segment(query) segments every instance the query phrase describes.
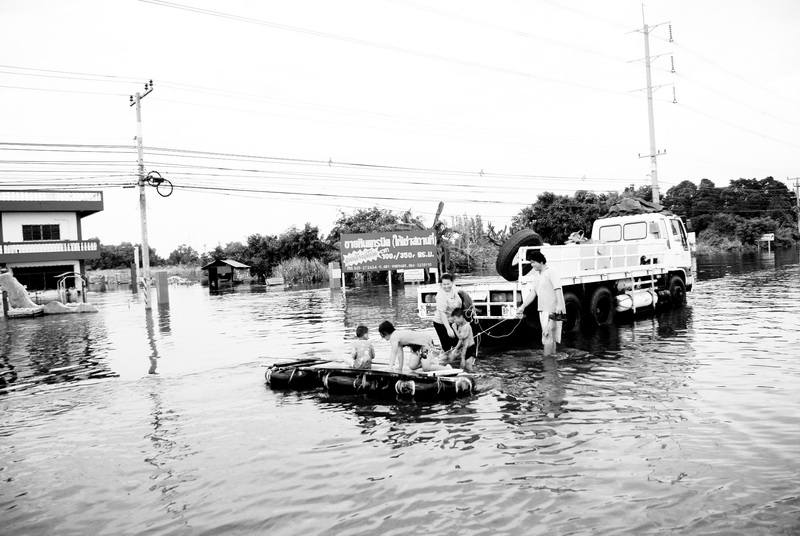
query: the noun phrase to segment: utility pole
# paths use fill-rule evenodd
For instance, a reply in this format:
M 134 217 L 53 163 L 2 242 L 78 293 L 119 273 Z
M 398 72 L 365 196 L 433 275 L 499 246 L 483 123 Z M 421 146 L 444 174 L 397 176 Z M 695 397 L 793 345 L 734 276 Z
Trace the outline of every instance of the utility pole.
M 656 148 L 653 105 L 653 89 L 651 77 L 651 60 L 649 44 L 649 32 L 661 24 L 650 27 L 646 24 L 644 12 L 644 5 L 642 5 L 643 28 L 636 31 L 641 31 L 644 37 L 645 51 L 645 57 L 644 59 L 646 72 L 648 113 L 649 125 L 649 132 L 650 152 L 649 156 L 651 164 L 652 194 L 654 203 L 659 204 L 659 193 L 657 163 L 657 157 L 661 154 L 666 153 L 657 152 Z
M 145 190 L 146 180 L 144 171 L 143 152 L 142 130 L 141 113 L 141 100 L 153 90 L 153 83 L 151 79 L 145 86 L 145 92 L 141 94 L 137 92 L 134 96 L 130 96 L 131 106 L 136 105 L 137 130 L 138 170 L 139 180 L 138 178 L 142 242 L 142 277 L 144 288 L 145 309 L 152 309 L 152 297 L 149 278 L 150 273 L 146 205 L 146 199 Z

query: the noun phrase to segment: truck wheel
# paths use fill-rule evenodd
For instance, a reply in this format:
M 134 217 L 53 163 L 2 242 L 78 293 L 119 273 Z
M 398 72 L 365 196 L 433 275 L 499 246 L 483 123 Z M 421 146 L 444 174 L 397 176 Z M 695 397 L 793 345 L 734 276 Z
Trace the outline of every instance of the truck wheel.
M 682 306 L 686 301 L 685 285 L 682 279 L 678 275 L 673 275 L 670 280 L 669 284 L 670 304 L 677 307 Z
M 500 248 L 496 262 L 496 267 L 498 274 L 508 281 L 516 281 L 519 277 L 519 268 L 514 262 L 515 257 L 520 247 L 541 246 L 543 243 L 540 236 L 530 229 L 523 229 L 511 236 Z
M 614 313 L 614 299 L 610 290 L 604 286 L 600 286 L 595 289 L 590 300 L 588 313 L 591 319 L 599 326 L 612 324 Z
M 567 319 L 562 325 L 563 332 L 576 332 L 581 329 L 582 319 L 582 305 L 580 299 L 573 293 L 569 292 L 565 292 L 564 297 Z

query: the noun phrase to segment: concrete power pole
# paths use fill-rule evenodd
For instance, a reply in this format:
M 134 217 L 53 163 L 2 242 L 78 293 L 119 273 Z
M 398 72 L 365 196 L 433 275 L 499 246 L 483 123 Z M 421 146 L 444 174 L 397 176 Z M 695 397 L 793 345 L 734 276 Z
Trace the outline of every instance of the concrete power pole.
M 646 86 L 648 108 L 649 130 L 650 153 L 651 171 L 653 202 L 658 204 L 660 201 L 658 181 L 657 158 L 661 153 L 656 150 L 653 102 L 653 89 L 651 77 L 651 60 L 649 42 L 649 32 L 661 24 L 650 27 L 645 23 L 644 8 L 642 5 L 643 26 L 642 30 L 637 30 L 642 32 L 644 37 L 645 51 L 644 63 L 645 61 L 647 88 Z
M 146 205 L 146 199 L 145 190 L 146 180 L 144 171 L 143 154 L 142 126 L 141 117 L 141 100 L 153 90 L 153 84 L 152 80 L 145 84 L 145 92 L 141 94 L 137 92 L 135 96 L 131 96 L 131 106 L 136 105 L 137 130 L 138 170 L 139 180 L 138 178 L 142 242 L 142 278 L 144 290 L 145 309 L 152 309 L 152 297 L 149 278 L 150 273 Z

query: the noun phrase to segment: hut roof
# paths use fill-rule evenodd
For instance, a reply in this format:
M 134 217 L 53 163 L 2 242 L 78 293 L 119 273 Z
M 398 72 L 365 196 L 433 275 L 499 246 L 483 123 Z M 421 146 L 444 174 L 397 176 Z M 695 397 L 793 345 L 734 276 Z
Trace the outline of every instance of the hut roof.
M 244 264 L 234 260 L 230 259 L 222 259 L 218 260 L 215 260 L 205 265 L 200 269 L 205 270 L 212 267 L 220 267 L 225 265 L 230 266 L 234 268 L 250 268 L 250 266 Z

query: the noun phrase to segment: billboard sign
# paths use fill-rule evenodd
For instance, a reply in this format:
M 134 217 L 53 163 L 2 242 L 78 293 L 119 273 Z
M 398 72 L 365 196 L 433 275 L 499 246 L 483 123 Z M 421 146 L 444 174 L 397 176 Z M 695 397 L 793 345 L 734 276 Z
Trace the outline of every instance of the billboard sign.
M 381 271 L 406 269 L 429 268 L 435 266 L 436 256 L 436 238 L 434 230 L 420 231 L 399 231 L 359 234 L 341 234 L 340 247 L 343 268 L 343 272 Z

